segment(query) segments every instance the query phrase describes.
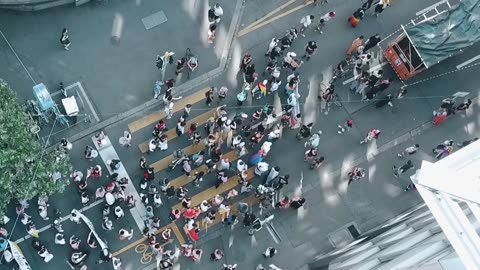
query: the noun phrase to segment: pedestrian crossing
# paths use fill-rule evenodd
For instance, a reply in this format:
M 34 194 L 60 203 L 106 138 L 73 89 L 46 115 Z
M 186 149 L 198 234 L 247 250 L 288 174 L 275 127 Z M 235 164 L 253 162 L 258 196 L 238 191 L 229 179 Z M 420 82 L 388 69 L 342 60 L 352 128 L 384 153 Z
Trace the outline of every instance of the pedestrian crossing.
M 207 189 L 197 194 L 191 198 L 192 206 L 198 206 L 204 200 L 208 200 L 212 199 L 216 195 L 225 193 L 229 191 L 239 185 L 238 179 L 240 179 L 238 175 L 236 175 L 229 178 L 227 182 L 222 184 L 217 188 L 214 186 Z M 253 166 L 247 170 L 248 175 L 246 180 L 251 181 L 255 176 Z M 181 203 L 177 203 L 173 208 L 181 211 L 183 207 Z
M 208 169 L 208 167 L 204 164 L 192 170 L 191 175 L 192 177 L 189 177 L 185 175 L 185 174 L 170 181 L 170 184 L 176 188 L 187 185 L 188 184 L 193 181 L 193 176 L 196 172 L 204 171 L 205 173 Z M 236 151 L 231 151 L 221 156 L 231 161 L 235 160 L 240 157 L 239 156 Z
M 128 126 L 130 133 L 134 133 L 153 124 L 166 117 L 165 111 L 157 111 L 153 113 L 147 115 L 143 117 L 128 124 Z M 198 102 L 205 98 L 205 92 L 210 88 L 204 88 L 187 97 L 183 98 L 178 101 L 174 103 L 173 113 L 180 111 L 188 104 L 193 104 Z
M 258 203 L 258 198 L 255 197 L 255 195 L 251 195 L 237 202 L 230 205 L 230 210 L 229 214 L 231 215 L 235 215 L 238 217 L 240 213 L 238 207 L 239 203 L 244 203 L 248 205 L 250 210 L 252 205 Z M 224 220 L 221 218 L 221 214 L 217 212 L 216 217 L 213 223 L 207 224 L 206 224 L 202 222 L 198 222 L 199 228 L 202 230 L 207 230 L 209 226 L 210 227 L 214 226 L 222 222 Z
M 205 124 L 209 118 L 214 117 L 216 109 L 211 110 L 196 117 L 195 117 L 190 120 L 186 122 L 186 127 L 189 128 L 191 124 L 196 123 L 198 123 L 199 126 Z M 178 137 L 177 133 L 176 132 L 176 128 L 171 128 L 173 129 L 170 129 L 164 133 L 163 134 L 167 136 L 168 141 L 170 141 Z M 147 140 L 139 145 L 139 148 L 142 153 L 146 153 L 148 150 L 148 145 L 150 140 Z

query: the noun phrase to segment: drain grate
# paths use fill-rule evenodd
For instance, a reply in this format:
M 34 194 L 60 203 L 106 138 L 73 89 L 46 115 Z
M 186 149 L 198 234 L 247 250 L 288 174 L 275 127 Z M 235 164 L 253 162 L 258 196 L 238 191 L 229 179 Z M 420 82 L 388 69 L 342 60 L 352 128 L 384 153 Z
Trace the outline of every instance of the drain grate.
M 167 18 L 164 12 L 162 11 L 160 11 L 153 14 L 143 18 L 142 21 L 146 30 L 148 30 L 161 24 L 167 21 Z

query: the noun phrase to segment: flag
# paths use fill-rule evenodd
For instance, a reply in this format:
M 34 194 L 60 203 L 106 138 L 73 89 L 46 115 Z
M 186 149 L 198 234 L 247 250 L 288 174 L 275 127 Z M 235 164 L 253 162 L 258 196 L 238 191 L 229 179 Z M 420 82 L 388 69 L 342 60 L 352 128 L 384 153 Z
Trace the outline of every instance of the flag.
M 267 88 L 266 81 L 262 81 L 264 82 L 259 82 L 258 85 L 259 88 L 261 93 L 262 93 L 262 95 L 266 96 L 267 94 Z

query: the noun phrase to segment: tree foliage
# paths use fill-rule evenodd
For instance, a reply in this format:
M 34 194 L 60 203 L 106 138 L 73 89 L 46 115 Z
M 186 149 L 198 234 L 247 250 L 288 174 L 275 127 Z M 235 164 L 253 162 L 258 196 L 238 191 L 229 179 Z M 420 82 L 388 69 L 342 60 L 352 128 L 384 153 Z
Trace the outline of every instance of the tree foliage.
M 43 146 L 34 136 L 30 131 L 32 123 L 29 117 L 25 114 L 23 109 L 17 102 L 16 96 L 6 82 L 0 79 L 0 217 L 9 203 L 19 199 L 31 199 L 37 195 L 45 193 L 49 194 L 63 191 L 68 182 L 67 176 L 70 169 L 70 162 L 65 154 L 63 158 L 59 158 L 58 153 L 46 151 Z M 63 176 L 60 180 L 54 181 L 51 175 L 55 173 L 59 173 Z

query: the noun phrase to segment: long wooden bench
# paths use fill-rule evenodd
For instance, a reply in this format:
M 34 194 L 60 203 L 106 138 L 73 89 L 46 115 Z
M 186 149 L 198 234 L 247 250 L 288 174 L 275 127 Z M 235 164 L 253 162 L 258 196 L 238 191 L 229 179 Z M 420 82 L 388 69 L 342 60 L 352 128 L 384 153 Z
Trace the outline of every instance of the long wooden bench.
M 139 119 L 128 124 L 128 127 L 131 133 L 133 133 L 148 126 L 157 122 L 166 116 L 162 106 L 162 109 L 153 113 L 147 115 Z M 199 102 L 205 98 L 205 92 L 210 88 L 205 88 L 198 91 L 193 94 L 182 99 L 174 103 L 173 111 L 174 113 L 183 110 L 187 104 L 193 104 Z
M 194 173 L 202 171 L 206 172 L 208 169 L 207 165 L 202 165 L 192 170 L 191 175 L 191 177 L 189 177 L 184 174 L 170 181 L 170 184 L 176 188 L 187 185 L 189 183 L 194 180 Z M 234 150 L 231 151 L 223 155 L 223 158 L 227 158 L 231 161 L 233 161 L 239 158 L 238 153 Z M 233 164 L 232 162 L 232 166 L 235 166 L 234 162 Z
M 206 123 L 209 118 L 214 116 L 216 109 L 213 109 L 196 117 L 186 122 L 185 131 L 189 128 L 192 123 L 198 123 L 199 129 L 201 124 L 202 125 Z M 170 129 L 164 133 L 167 137 L 169 141 L 170 141 L 178 137 L 176 131 L 176 127 L 171 129 Z M 142 153 L 146 153 L 149 149 L 148 145 L 150 140 L 148 140 L 138 145 L 139 148 Z M 187 135 L 189 134 L 185 135 L 183 136 L 189 136 Z
M 230 204 L 230 210 L 229 214 L 238 216 L 237 217 L 238 220 L 239 218 L 239 212 L 238 205 L 240 202 L 245 203 L 249 205 L 249 209 L 255 204 L 258 202 L 258 198 L 255 197 L 255 195 L 251 195 L 241 200 L 234 203 Z M 217 211 L 216 217 L 213 223 L 207 225 L 207 227 L 211 227 L 220 223 L 223 221 L 220 214 Z M 209 229 L 205 227 L 204 226 L 203 222 L 199 221 L 196 223 L 198 224 L 200 229 L 203 230 Z
M 239 176 L 236 175 L 229 178 L 227 182 L 221 185 L 217 188 L 214 186 L 203 191 L 196 195 L 191 198 L 192 202 L 191 206 L 197 206 L 204 200 L 208 200 L 214 197 L 215 195 L 224 193 L 234 188 L 238 185 Z M 255 176 L 254 171 L 254 167 L 250 167 L 247 171 L 248 172 L 247 181 L 251 181 Z M 177 203 L 172 209 L 176 209 L 182 211 L 183 207 L 181 203 Z

